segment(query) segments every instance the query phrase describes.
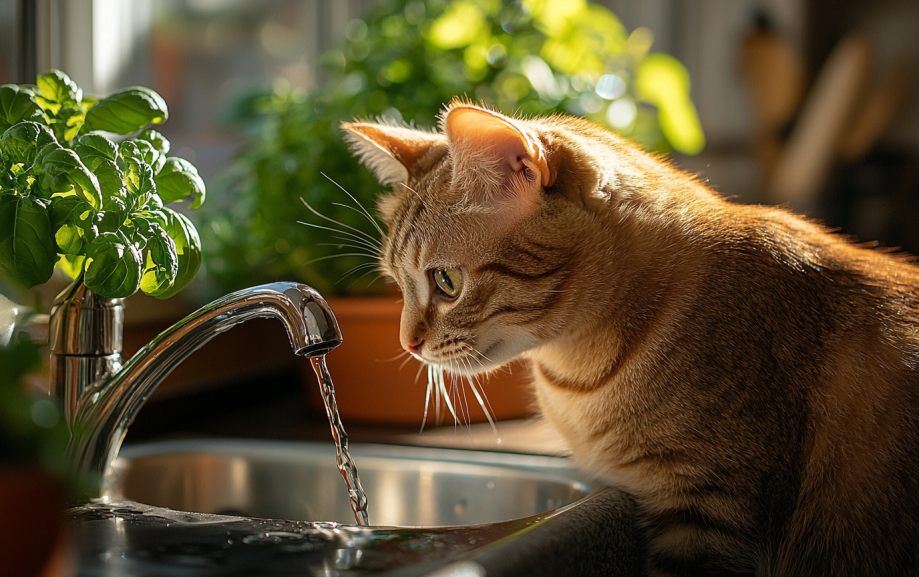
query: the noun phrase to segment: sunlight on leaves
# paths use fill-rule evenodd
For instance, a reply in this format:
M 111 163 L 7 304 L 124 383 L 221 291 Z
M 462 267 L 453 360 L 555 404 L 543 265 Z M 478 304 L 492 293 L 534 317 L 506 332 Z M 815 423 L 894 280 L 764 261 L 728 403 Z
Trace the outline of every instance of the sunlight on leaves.
M 470 44 L 481 36 L 487 33 L 487 26 L 483 15 L 479 8 L 469 2 L 456 2 L 444 14 L 433 23 L 430 33 L 430 38 L 434 45 L 445 50 L 464 47 Z
M 661 130 L 676 150 L 689 154 L 696 154 L 705 146 L 705 139 L 695 108 L 689 97 L 690 82 L 688 73 L 681 63 L 671 56 L 659 53 L 650 55 L 643 60 L 636 79 L 636 86 L 639 98 L 658 107 Z

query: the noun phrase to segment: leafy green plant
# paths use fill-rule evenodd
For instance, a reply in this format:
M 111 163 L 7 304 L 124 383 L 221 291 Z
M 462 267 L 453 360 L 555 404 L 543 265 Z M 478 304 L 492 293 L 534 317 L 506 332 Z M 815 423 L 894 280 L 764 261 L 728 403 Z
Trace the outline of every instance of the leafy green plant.
M 299 279 L 331 293 L 361 293 L 380 289 L 379 285 L 351 281 L 363 271 L 361 256 L 332 257 L 364 244 L 345 235 L 297 223 L 307 219 L 314 225 L 340 228 L 312 214 L 300 199 L 335 221 L 374 234 L 366 219 L 330 179 L 348 191 L 364 206 L 372 209 L 379 186 L 367 170 L 359 167 L 340 138 L 339 122 L 357 117 L 378 117 L 433 126 L 441 106 L 461 94 L 507 113 L 529 115 L 565 112 L 590 118 L 658 152 L 698 153 L 705 141 L 689 93 L 689 77 L 682 65 L 670 55 L 649 52 L 653 37 L 646 28 L 629 32 L 608 9 L 582 0 L 524 0 L 516 3 L 497 0 L 381 0 L 346 28 L 347 43 L 321 57 L 328 79 L 311 93 L 300 93 L 277 83 L 273 92 L 244 95 L 228 110 L 227 119 L 250 135 L 250 143 L 219 181 L 227 196 L 207 210 L 211 226 L 204 229 L 209 275 L 223 291 L 278 278 Z
M 140 87 L 125 88 L 101 99 L 82 95 L 82 90 L 63 72 L 56 70 L 38 76 L 36 85 L 2 85 L 0 93 L 0 275 L 27 288 L 48 281 L 56 266 L 74 279 L 81 276 L 87 287 L 108 298 L 128 297 L 139 290 L 159 298 L 167 298 L 181 291 L 195 275 L 201 263 L 200 241 L 196 230 L 187 217 L 163 205 L 191 197 L 191 208 L 199 208 L 205 197 L 205 185 L 194 166 L 182 159 L 167 157 L 171 143 L 160 133 L 144 127 L 163 123 L 168 117 L 167 105 L 155 91 Z M 136 136 L 117 142 L 102 133 Z

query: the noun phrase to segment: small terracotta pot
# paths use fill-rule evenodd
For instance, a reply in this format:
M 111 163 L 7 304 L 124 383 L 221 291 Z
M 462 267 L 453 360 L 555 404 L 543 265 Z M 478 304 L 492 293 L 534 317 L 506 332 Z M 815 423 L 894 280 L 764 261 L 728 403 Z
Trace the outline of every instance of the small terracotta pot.
M 402 303 L 394 297 L 329 299 L 329 303 L 339 323 L 344 340 L 343 344 L 328 354 L 326 361 L 335 386 L 337 404 L 344 423 L 359 422 L 420 425 L 423 419 L 427 378 L 426 372 L 415 359 L 406 360 L 399 342 L 399 331 Z M 521 418 L 532 414 L 535 406 L 529 384 L 528 368 L 520 363 L 516 363 L 487 379 L 480 378 L 492 415 L 497 419 Z M 465 398 L 459 392 L 457 412 L 464 412 L 468 405 L 469 422 L 487 421 L 486 417 L 468 386 L 464 384 Z M 301 363 L 309 376 L 308 400 L 316 411 L 323 411 L 321 396 L 309 361 Z M 443 423 L 452 425 L 452 418 L 442 404 Z M 434 424 L 434 404 L 432 399 L 427 424 Z

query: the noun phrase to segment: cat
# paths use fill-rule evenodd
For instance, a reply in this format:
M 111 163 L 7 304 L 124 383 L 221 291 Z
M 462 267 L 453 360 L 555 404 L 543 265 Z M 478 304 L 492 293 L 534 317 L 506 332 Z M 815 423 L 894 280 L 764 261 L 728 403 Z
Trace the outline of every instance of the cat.
M 865 575 L 919 575 L 919 269 L 901 255 L 859 247 L 818 224 L 779 208 L 733 204 L 663 159 L 586 120 L 562 115 L 522 120 L 459 99 L 446 106 L 434 131 L 358 120 L 341 125 L 351 149 L 390 191 L 379 199 L 378 212 L 387 229 L 380 255 L 381 268 L 400 286 L 404 300 L 400 333 L 401 345 L 419 360 L 464 374 L 487 372 L 520 357 L 529 360 L 539 410 L 568 442 L 579 465 L 633 494 L 648 541 L 648 574 Z

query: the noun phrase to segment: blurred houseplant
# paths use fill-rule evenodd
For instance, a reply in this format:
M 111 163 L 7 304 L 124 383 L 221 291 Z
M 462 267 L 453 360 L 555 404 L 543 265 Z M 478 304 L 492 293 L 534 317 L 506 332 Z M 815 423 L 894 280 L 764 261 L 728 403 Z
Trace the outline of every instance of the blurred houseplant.
M 28 288 L 48 281 L 56 267 L 74 279 L 81 278 L 87 287 L 103 296 L 119 299 L 140 291 L 159 298 L 168 298 L 184 288 L 196 273 L 201 261 L 200 245 L 195 228 L 185 216 L 163 205 L 192 197 L 191 208 L 197 208 L 204 201 L 205 187 L 194 166 L 182 159 L 167 157 L 170 144 L 160 133 L 144 127 L 164 122 L 169 117 L 165 102 L 154 91 L 139 87 L 123 89 L 101 99 L 82 95 L 82 90 L 63 72 L 55 70 L 37 77 L 37 85 L 3 85 L 0 90 L 0 276 Z M 121 135 L 138 134 L 117 143 L 102 133 Z
M 560 111 L 587 117 L 657 151 L 698 152 L 705 143 L 689 93 L 689 77 L 681 64 L 669 55 L 649 52 L 652 32 L 641 28 L 629 33 L 608 9 L 582 0 L 525 0 L 521 2 L 420 0 L 383 0 L 373 5 L 362 18 L 348 22 L 344 46 L 321 56 L 329 79 L 308 95 L 282 88 L 241 97 L 227 112 L 228 122 L 246 132 L 251 141 L 218 183 L 227 194 L 201 211 L 211 225 L 202 228 L 209 276 L 222 293 L 256 283 L 283 278 L 305 282 L 328 294 L 372 294 L 382 289 L 370 279 L 354 282 L 361 272 L 342 280 L 368 259 L 359 256 L 316 260 L 348 252 L 340 234 L 297 223 L 306 220 L 325 226 L 330 224 L 312 214 L 301 202 L 301 197 L 325 216 L 374 235 L 374 229 L 352 203 L 322 172 L 355 197 L 365 207 L 372 210 L 379 185 L 365 168 L 360 168 L 341 140 L 339 121 L 360 117 L 382 117 L 432 127 L 440 108 L 457 95 L 466 95 L 508 113 L 531 115 Z
M 383 292 L 382 283 L 374 283 L 373 241 L 379 235 L 355 202 L 372 212 L 380 185 L 352 156 L 341 138 L 339 122 L 357 117 L 378 117 L 432 127 L 442 106 L 459 94 L 480 101 L 507 113 L 530 115 L 562 112 L 583 115 L 657 151 L 698 152 L 705 143 L 689 94 L 689 79 L 682 65 L 669 55 L 650 53 L 651 32 L 641 28 L 629 33 L 608 9 L 579 0 L 468 1 L 422 0 L 382 0 L 346 26 L 346 43 L 321 57 L 328 80 L 310 94 L 291 91 L 278 82 L 274 91 L 243 96 L 228 111 L 229 122 L 247 133 L 251 141 L 219 181 L 223 196 L 204 210 L 210 225 L 202 228 L 208 275 L 221 293 L 258 282 L 285 279 L 303 281 L 327 295 L 371 295 Z M 417 423 L 424 411 L 424 387 L 413 384 L 414 370 L 399 373 L 401 362 L 391 362 L 401 351 L 397 340 L 401 305 L 392 298 L 381 302 L 349 300 L 332 303 L 346 339 L 328 360 L 332 372 L 344 385 L 338 388 L 338 407 L 345 418 L 374 421 Z M 528 389 L 519 369 L 517 379 L 499 374 L 489 380 L 488 400 L 497 418 L 523 417 L 529 410 Z M 473 406 L 470 421 L 486 417 Z M 337 225 L 304 206 L 301 199 Z

